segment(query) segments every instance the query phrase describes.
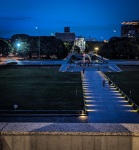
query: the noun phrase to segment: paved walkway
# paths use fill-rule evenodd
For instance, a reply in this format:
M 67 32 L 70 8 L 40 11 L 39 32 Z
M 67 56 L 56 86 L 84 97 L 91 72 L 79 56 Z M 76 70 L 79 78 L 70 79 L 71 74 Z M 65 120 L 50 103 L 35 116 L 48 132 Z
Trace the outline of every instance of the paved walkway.
M 102 82 L 104 78 L 100 71 L 85 71 L 85 72 L 83 75 L 83 84 L 84 88 L 85 100 L 87 108 L 88 114 L 88 122 L 91 123 L 139 123 L 139 114 L 134 110 L 133 110 L 132 106 L 127 103 L 127 102 L 113 86 L 109 86 L 106 79 L 106 83 L 105 87 L 102 86 Z
M 15 62 L 19 65 L 23 65 L 24 64 L 15 57 L 15 58 L 10 57 L 12 58 L 8 57 L 3 57 L 2 59 L 1 57 L 0 65 L 4 65 Z

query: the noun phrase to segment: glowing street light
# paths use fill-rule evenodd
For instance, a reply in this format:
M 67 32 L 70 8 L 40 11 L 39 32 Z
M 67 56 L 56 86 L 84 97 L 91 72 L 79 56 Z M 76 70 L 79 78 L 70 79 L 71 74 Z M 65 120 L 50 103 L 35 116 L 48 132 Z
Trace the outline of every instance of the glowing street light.
M 95 49 L 97 52 L 99 48 L 97 47 L 95 47 Z
M 21 44 L 20 43 L 16 43 L 16 48 L 17 46 L 16 51 L 17 51 L 16 55 L 19 55 L 19 51 Z
M 22 45 L 19 43 L 17 43 L 18 48 Z
M 17 53 L 15 54 L 19 54 L 19 50 L 21 46 L 21 44 L 19 43 L 16 44 L 17 48 Z
M 18 50 L 18 52 L 21 45 L 20 43 L 17 43 Z
M 99 49 L 99 47 L 95 47 L 94 49 L 96 53 L 96 55 Z

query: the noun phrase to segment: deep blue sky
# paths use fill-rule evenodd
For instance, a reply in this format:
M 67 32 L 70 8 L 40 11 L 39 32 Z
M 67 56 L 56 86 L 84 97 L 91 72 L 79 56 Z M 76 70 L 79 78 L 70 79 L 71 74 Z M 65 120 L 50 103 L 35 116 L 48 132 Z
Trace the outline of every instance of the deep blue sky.
M 130 21 L 139 19 L 139 0 L 79 0 L 69 0 L 71 1 L 63 0 L 5 0 L 0 3 L 0 37 L 9 37 L 15 34 L 21 33 L 31 35 L 51 35 L 51 33 L 55 34 L 55 32 L 63 32 L 64 26 L 70 26 L 71 32 L 75 32 L 75 34 L 79 36 L 81 35 L 86 37 L 90 36 L 99 40 L 104 39 L 108 39 L 113 36 L 120 36 L 120 32 L 121 22 L 126 21 Z M 39 29 L 35 29 L 36 26 Z M 116 30 L 116 32 L 113 31 Z

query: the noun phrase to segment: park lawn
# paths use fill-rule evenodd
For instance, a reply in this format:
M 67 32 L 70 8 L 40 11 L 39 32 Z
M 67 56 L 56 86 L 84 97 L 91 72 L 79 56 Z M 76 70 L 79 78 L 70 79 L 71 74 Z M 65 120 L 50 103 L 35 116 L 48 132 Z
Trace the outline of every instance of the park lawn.
M 139 71 L 127 71 L 123 72 L 105 72 L 106 75 L 124 92 L 139 106 Z M 130 94 L 130 90 L 131 92 L 131 97 Z
M 29 68 L 25 67 L 23 68 L 13 68 L 1 69 L 0 72 L 0 110 L 11 110 L 13 109 L 13 105 L 16 104 L 19 106 L 18 110 L 79 110 L 83 109 L 84 104 L 83 99 L 83 93 L 82 88 L 81 77 L 80 73 L 60 72 L 59 73 L 58 68 L 52 67 L 35 67 Z

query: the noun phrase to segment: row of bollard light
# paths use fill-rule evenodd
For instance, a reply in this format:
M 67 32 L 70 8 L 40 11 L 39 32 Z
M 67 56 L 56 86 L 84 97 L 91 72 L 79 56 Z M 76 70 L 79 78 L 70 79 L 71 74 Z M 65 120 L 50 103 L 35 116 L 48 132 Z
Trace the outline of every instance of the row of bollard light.
M 83 94 L 84 106 L 84 113 L 87 114 L 87 110 L 85 100 L 84 88 L 83 81 L 83 74 L 84 74 L 81 70 L 81 76 L 82 84 Z

